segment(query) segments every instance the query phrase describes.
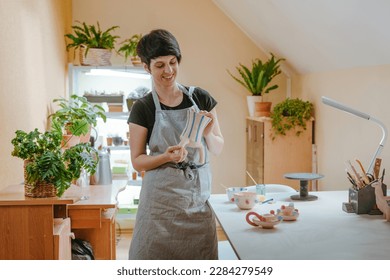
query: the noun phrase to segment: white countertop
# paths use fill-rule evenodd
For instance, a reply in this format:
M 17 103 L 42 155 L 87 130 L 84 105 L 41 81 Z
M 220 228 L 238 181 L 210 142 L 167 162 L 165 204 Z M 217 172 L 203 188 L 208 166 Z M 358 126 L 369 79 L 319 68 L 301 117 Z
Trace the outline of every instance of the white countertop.
M 274 197 L 277 203 L 257 205 L 251 210 L 240 210 L 233 202 L 228 202 L 226 194 L 216 195 L 211 195 L 209 202 L 239 259 L 296 260 L 334 260 L 343 259 L 350 260 L 354 259 L 369 260 L 390 259 L 390 224 L 380 215 L 358 215 L 354 213 L 347 213 L 342 210 L 342 203 L 348 201 L 348 191 L 325 191 L 321 192 L 310 192 L 319 197 L 316 201 L 291 201 L 290 197 L 291 193 L 279 194 L 268 194 L 267 198 Z M 272 229 L 264 229 L 260 227 L 253 227 L 246 222 L 245 217 L 249 211 L 253 211 L 260 214 L 267 213 L 271 210 L 275 210 L 290 202 L 294 202 L 294 206 L 299 210 L 301 216 L 295 221 L 283 221 Z

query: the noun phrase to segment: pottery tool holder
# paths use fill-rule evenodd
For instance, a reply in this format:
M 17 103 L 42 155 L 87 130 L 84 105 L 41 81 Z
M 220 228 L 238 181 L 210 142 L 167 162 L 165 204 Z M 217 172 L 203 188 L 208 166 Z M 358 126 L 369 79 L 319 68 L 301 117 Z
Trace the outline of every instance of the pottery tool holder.
M 379 215 L 383 213 L 378 209 L 376 203 L 375 188 L 371 185 L 376 182 L 371 182 L 371 183 L 358 190 L 354 188 L 349 188 L 349 203 L 352 207 L 353 212 L 357 214 L 362 214 Z M 386 185 L 382 183 L 382 192 L 384 196 L 386 195 L 387 187 Z

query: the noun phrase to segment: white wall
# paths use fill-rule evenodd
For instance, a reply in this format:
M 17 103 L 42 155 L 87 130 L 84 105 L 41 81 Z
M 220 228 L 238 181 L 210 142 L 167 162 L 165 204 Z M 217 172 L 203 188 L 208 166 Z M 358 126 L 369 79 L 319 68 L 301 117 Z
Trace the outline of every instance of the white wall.
M 336 100 L 356 109 L 371 115 L 380 120 L 390 129 L 390 112 L 389 108 L 390 100 L 390 65 L 350 69 L 339 71 L 309 74 L 301 77 L 301 97 L 308 99 L 315 103 L 316 132 L 315 132 L 318 149 L 318 171 L 326 176 L 318 182 L 321 190 L 347 189 L 350 185 L 346 177 L 344 161 L 351 160 L 357 168 L 358 166 L 354 159 L 359 159 L 367 170 L 370 162 L 377 148 L 382 136 L 381 128 L 374 123 L 322 104 L 320 96 L 326 96 Z M 389 143 L 386 144 L 380 156 L 382 160 L 382 167 L 386 168 L 390 160 L 390 154 Z M 387 176 L 384 183 L 388 184 Z

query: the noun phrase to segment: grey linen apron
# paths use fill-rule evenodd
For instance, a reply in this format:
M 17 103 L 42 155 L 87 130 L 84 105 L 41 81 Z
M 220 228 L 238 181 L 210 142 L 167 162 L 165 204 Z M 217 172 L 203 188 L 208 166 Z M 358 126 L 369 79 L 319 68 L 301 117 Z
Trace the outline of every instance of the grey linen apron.
M 199 153 L 197 148 L 187 148 L 188 152 L 187 158 L 184 164 L 169 163 L 152 170 L 146 172 L 143 180 L 133 236 L 129 252 L 129 259 L 149 260 L 154 259 L 169 260 L 217 259 L 218 255 L 215 217 L 207 202 L 211 191 L 211 174 L 209 164 L 207 160 L 206 140 L 202 139 L 206 155 L 206 164 L 197 167 L 194 163 L 199 162 Z M 189 108 L 177 110 L 162 110 L 156 93 L 153 89 L 152 94 L 156 108 L 155 122 L 149 143 L 150 155 L 156 155 L 164 153 L 168 146 L 177 145 L 180 141 L 180 135 L 186 123 L 187 112 Z M 189 96 L 195 110 L 200 111 L 192 98 L 193 87 L 188 91 L 183 86 L 179 85 L 180 90 Z

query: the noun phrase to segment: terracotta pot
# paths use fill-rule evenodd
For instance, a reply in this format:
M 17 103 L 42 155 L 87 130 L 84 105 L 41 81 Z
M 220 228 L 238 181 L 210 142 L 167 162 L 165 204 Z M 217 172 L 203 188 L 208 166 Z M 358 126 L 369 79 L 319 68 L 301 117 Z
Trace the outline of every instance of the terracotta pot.
M 90 142 L 91 130 L 91 126 L 90 126 L 88 131 L 87 134 L 83 135 L 80 135 L 80 143 L 88 143 Z
M 247 104 L 250 118 L 255 116 L 255 103 L 258 102 L 262 102 L 262 96 L 250 95 L 252 96 L 247 96 Z
M 66 149 L 76 145 L 80 143 L 80 138 L 79 136 L 75 136 L 70 134 L 64 134 L 63 137 L 62 142 L 61 144 L 64 149 Z
M 269 117 L 270 115 L 271 107 L 272 103 L 270 102 L 255 102 L 255 114 L 253 114 L 257 117 Z
M 133 57 L 131 57 L 131 61 L 134 67 L 135 66 L 142 66 L 142 64 L 141 59 L 137 56 Z

